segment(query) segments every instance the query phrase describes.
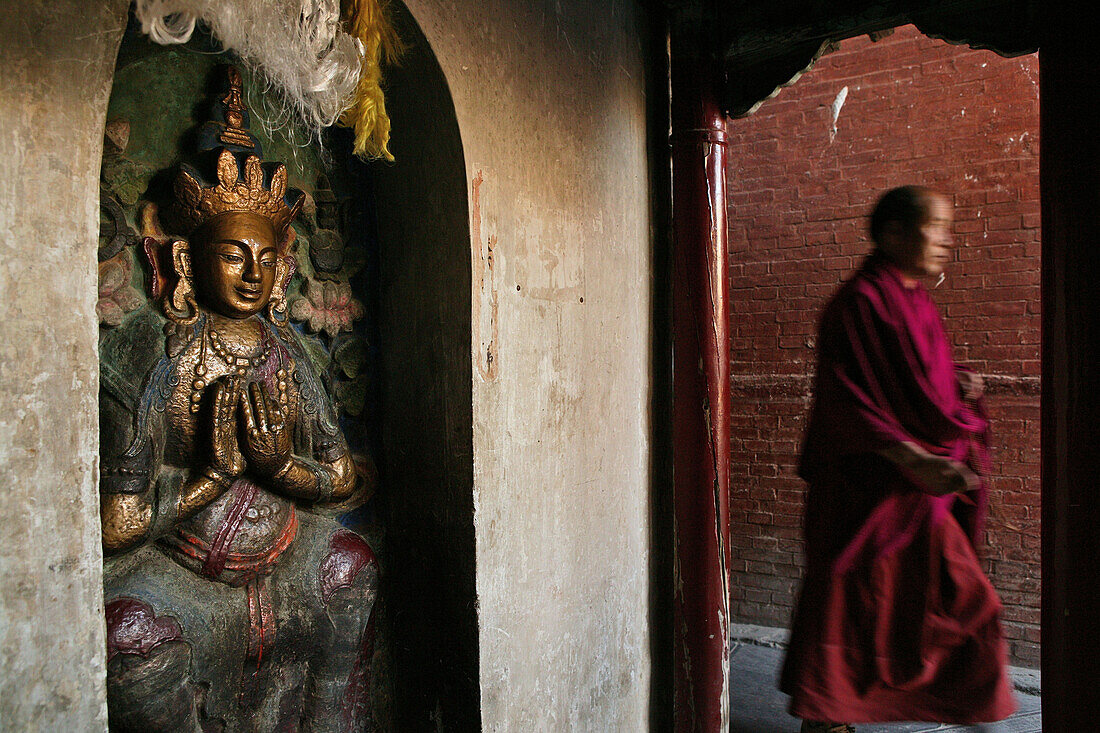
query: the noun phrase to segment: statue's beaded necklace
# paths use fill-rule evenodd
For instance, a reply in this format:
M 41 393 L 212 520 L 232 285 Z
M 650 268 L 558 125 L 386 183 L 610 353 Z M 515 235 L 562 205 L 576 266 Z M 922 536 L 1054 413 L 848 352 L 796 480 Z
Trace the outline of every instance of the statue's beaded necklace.
M 212 351 L 228 366 L 235 367 L 238 376 L 244 376 L 248 367 L 257 368 L 266 363 L 270 353 L 271 347 L 266 338 L 261 339 L 261 343 L 251 354 L 243 356 L 234 354 L 223 341 L 218 332 L 212 328 L 207 328 L 206 331 Z
M 204 318 L 199 335 L 200 342 L 198 359 L 194 368 L 194 378 L 189 399 L 191 413 L 199 412 L 202 401 L 202 394 L 207 385 L 206 351 L 208 342 L 212 352 L 228 367 L 241 377 L 246 376 L 250 369 L 270 373 L 266 367 L 274 349 L 272 340 L 266 330 L 262 335 L 260 343 L 252 353 L 245 355 L 234 354 L 224 342 L 218 331 L 210 327 L 209 322 Z M 288 386 L 289 373 L 293 370 L 293 361 L 279 350 L 280 366 L 274 373 L 279 402 L 285 410 L 289 405 Z

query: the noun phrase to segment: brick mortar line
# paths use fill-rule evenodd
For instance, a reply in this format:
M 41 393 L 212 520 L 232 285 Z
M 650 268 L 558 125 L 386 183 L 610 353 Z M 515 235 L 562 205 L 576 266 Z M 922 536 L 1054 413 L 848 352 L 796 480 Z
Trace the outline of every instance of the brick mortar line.
M 757 396 L 763 397 L 782 396 L 809 398 L 812 394 L 812 374 L 792 374 L 790 375 L 731 375 L 731 391 L 736 396 L 750 397 Z M 983 374 L 986 395 L 1037 396 L 1041 394 L 1041 377 L 995 374 Z

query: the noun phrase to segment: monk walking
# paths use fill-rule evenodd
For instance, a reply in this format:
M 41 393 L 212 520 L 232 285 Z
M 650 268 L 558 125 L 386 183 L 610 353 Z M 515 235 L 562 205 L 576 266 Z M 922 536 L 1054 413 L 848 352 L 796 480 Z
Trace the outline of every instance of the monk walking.
M 870 233 L 876 247 L 859 270 L 833 297 L 820 318 L 815 396 L 798 473 L 808 482 L 805 519 L 806 572 L 779 687 L 791 697 L 790 713 L 803 719 L 802 733 L 851 733 L 855 722 L 932 721 L 964 724 L 1000 720 L 1016 708 L 1005 668 L 1006 649 L 999 622 L 1001 603 L 975 556 L 986 508 L 987 422 L 981 402 L 981 378 L 955 366 L 940 317 L 921 279 L 941 277 L 950 257 L 952 213 L 948 199 L 923 187 L 907 186 L 886 192 L 871 214 Z

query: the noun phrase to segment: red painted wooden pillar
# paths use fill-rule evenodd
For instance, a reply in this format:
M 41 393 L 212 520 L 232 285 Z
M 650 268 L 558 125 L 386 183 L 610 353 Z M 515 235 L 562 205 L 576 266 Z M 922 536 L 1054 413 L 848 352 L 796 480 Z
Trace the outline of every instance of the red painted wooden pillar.
M 726 148 L 724 117 L 717 101 L 716 86 L 721 77 L 712 63 L 698 57 L 698 45 L 673 31 L 671 63 L 673 218 L 673 404 L 672 408 L 674 493 L 675 575 L 674 632 L 675 730 L 716 732 L 728 730 L 729 512 L 729 412 L 730 390 L 728 329 L 725 176 Z
M 1097 462 L 1100 433 L 1100 223 L 1100 138 L 1095 127 L 1100 105 L 1100 57 L 1096 48 L 1094 28 L 1064 3 L 1043 3 L 1043 36 L 1040 47 L 1040 116 L 1042 227 L 1042 447 L 1043 603 L 1042 626 L 1043 728 L 1051 732 L 1100 730 L 1100 624 L 1100 485 Z

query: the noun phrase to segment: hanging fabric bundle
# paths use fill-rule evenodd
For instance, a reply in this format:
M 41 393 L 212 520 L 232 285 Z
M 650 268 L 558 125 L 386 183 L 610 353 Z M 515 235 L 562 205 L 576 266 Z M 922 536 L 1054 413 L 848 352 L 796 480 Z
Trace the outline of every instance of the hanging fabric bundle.
M 384 14 L 384 0 L 345 0 L 343 11 L 340 0 L 267 0 L 259 4 L 253 0 L 135 0 L 134 12 L 145 33 L 158 44 L 184 44 L 190 39 L 198 22 L 202 22 L 225 49 L 234 52 L 242 62 L 279 93 L 283 106 L 269 127 L 277 126 L 293 112 L 311 136 L 317 139 L 323 129 L 339 122 L 355 129 L 355 153 L 361 157 L 393 159 L 388 150 L 389 122 L 380 85 L 382 59 L 393 60 L 402 46 Z
M 343 16 L 347 30 L 359 42 L 361 67 L 355 101 L 341 116 L 340 124 L 355 129 L 354 153 L 364 158 L 383 158 L 392 161 L 393 157 L 388 148 L 390 121 L 386 112 L 384 96 L 381 86 L 381 62 L 394 63 L 403 50 L 403 45 L 386 17 L 386 0 L 343 0 Z

